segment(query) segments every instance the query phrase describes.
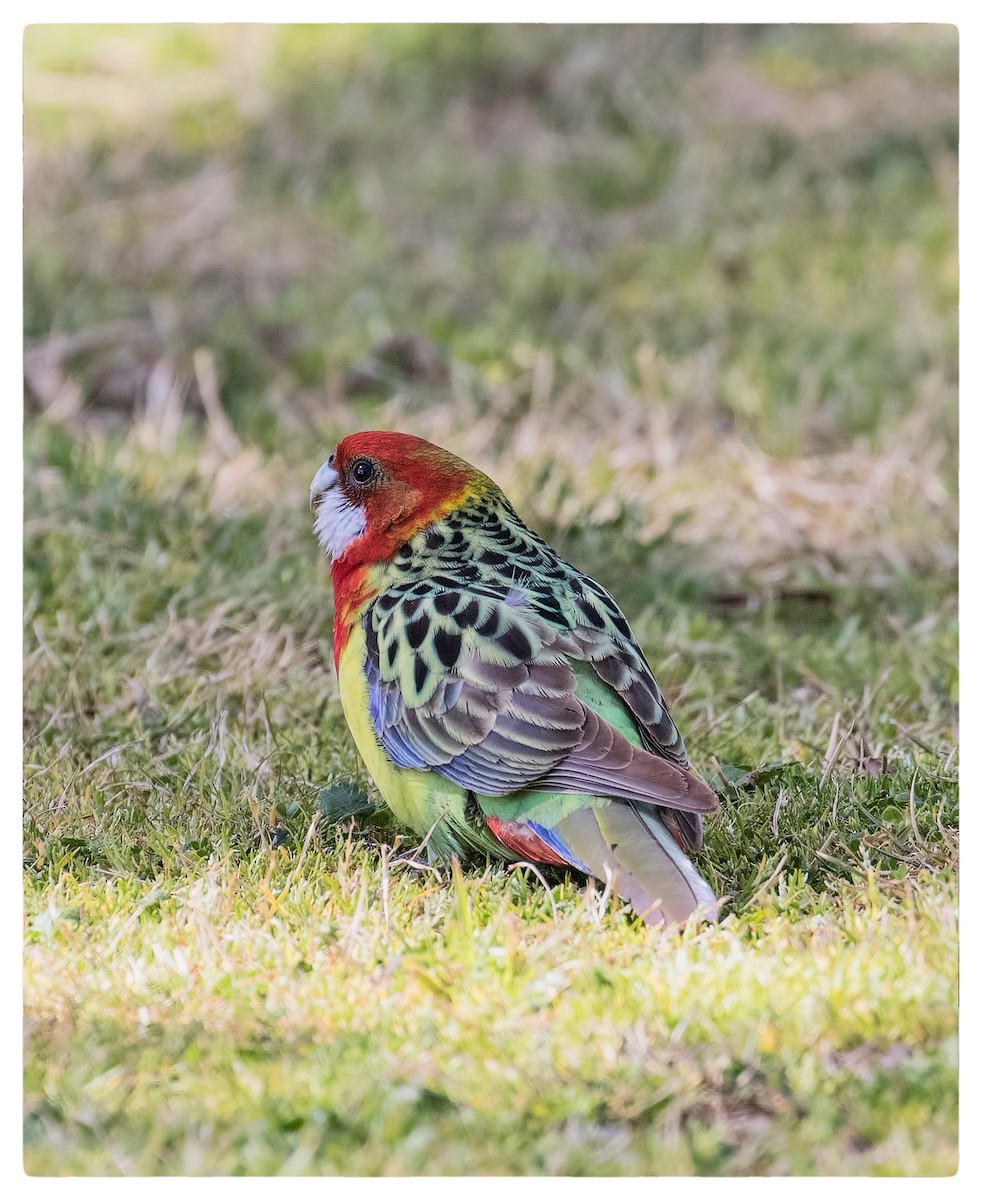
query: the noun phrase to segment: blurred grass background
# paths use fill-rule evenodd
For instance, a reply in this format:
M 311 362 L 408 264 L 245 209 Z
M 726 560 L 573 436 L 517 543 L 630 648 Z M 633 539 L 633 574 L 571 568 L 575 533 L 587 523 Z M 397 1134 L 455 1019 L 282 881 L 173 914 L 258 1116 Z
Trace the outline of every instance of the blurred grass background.
M 951 26 L 157 26 L 29 26 L 25 36 L 25 595 L 26 1165 L 34 1172 L 946 1173 L 955 1167 L 957 754 L 957 34 Z M 732 908 L 723 927 L 695 938 L 648 937 L 623 918 L 598 925 L 577 881 L 550 877 L 553 889 L 501 869 L 450 878 L 392 869 L 387 848 L 400 833 L 373 807 L 349 829 L 320 789 L 363 776 L 342 725 L 329 653 L 330 593 L 305 512 L 307 481 L 339 435 L 370 427 L 402 428 L 441 442 L 488 470 L 540 532 L 617 594 L 668 695 L 696 763 L 724 795 L 699 866 Z M 485 1063 L 471 1083 L 459 1063 Z

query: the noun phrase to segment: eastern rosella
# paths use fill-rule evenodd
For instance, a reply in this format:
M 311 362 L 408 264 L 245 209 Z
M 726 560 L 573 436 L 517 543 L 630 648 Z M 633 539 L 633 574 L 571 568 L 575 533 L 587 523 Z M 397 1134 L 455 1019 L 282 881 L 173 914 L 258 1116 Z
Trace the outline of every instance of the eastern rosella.
M 716 811 L 717 795 L 689 771 L 685 748 L 657 683 L 619 607 L 604 588 L 565 562 L 523 522 L 492 480 L 457 457 L 415 436 L 367 431 L 344 438 L 312 479 L 311 498 L 316 536 L 330 558 L 334 596 L 334 654 L 345 717 L 362 758 L 389 808 L 442 858 L 469 851 L 578 869 L 612 885 L 650 923 L 685 920 L 699 905 L 712 911 L 716 898 L 684 853 L 701 845 L 701 814 Z

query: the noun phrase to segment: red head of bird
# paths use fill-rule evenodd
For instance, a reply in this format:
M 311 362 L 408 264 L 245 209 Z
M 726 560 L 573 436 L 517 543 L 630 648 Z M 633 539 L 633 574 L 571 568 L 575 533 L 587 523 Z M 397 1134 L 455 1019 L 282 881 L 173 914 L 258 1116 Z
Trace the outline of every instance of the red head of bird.
M 451 453 L 420 438 L 396 432 L 367 431 L 346 436 L 317 471 L 311 483 L 310 500 L 315 516 L 314 531 L 331 560 L 335 600 L 335 653 L 339 655 L 347 629 L 373 592 L 370 567 L 388 560 L 413 534 L 476 494 L 497 488 L 489 478 Z

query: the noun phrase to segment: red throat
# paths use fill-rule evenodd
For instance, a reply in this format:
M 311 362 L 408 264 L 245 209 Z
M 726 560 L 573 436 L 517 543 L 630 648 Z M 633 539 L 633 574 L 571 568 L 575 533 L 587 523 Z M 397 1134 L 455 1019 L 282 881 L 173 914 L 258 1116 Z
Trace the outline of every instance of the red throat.
M 366 606 L 374 597 L 379 588 L 371 579 L 370 565 L 364 565 L 351 569 L 346 569 L 342 558 L 332 563 L 332 582 L 334 593 L 333 647 L 336 668 L 352 627 Z

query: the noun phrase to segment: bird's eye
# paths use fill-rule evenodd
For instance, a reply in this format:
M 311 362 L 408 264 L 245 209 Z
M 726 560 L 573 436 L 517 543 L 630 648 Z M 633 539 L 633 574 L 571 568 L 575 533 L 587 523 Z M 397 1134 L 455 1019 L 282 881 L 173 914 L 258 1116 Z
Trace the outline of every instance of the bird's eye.
M 362 484 L 366 484 L 374 479 L 377 473 L 375 466 L 369 459 L 360 458 L 354 460 L 350 466 L 349 471 L 350 477 L 355 483 Z

